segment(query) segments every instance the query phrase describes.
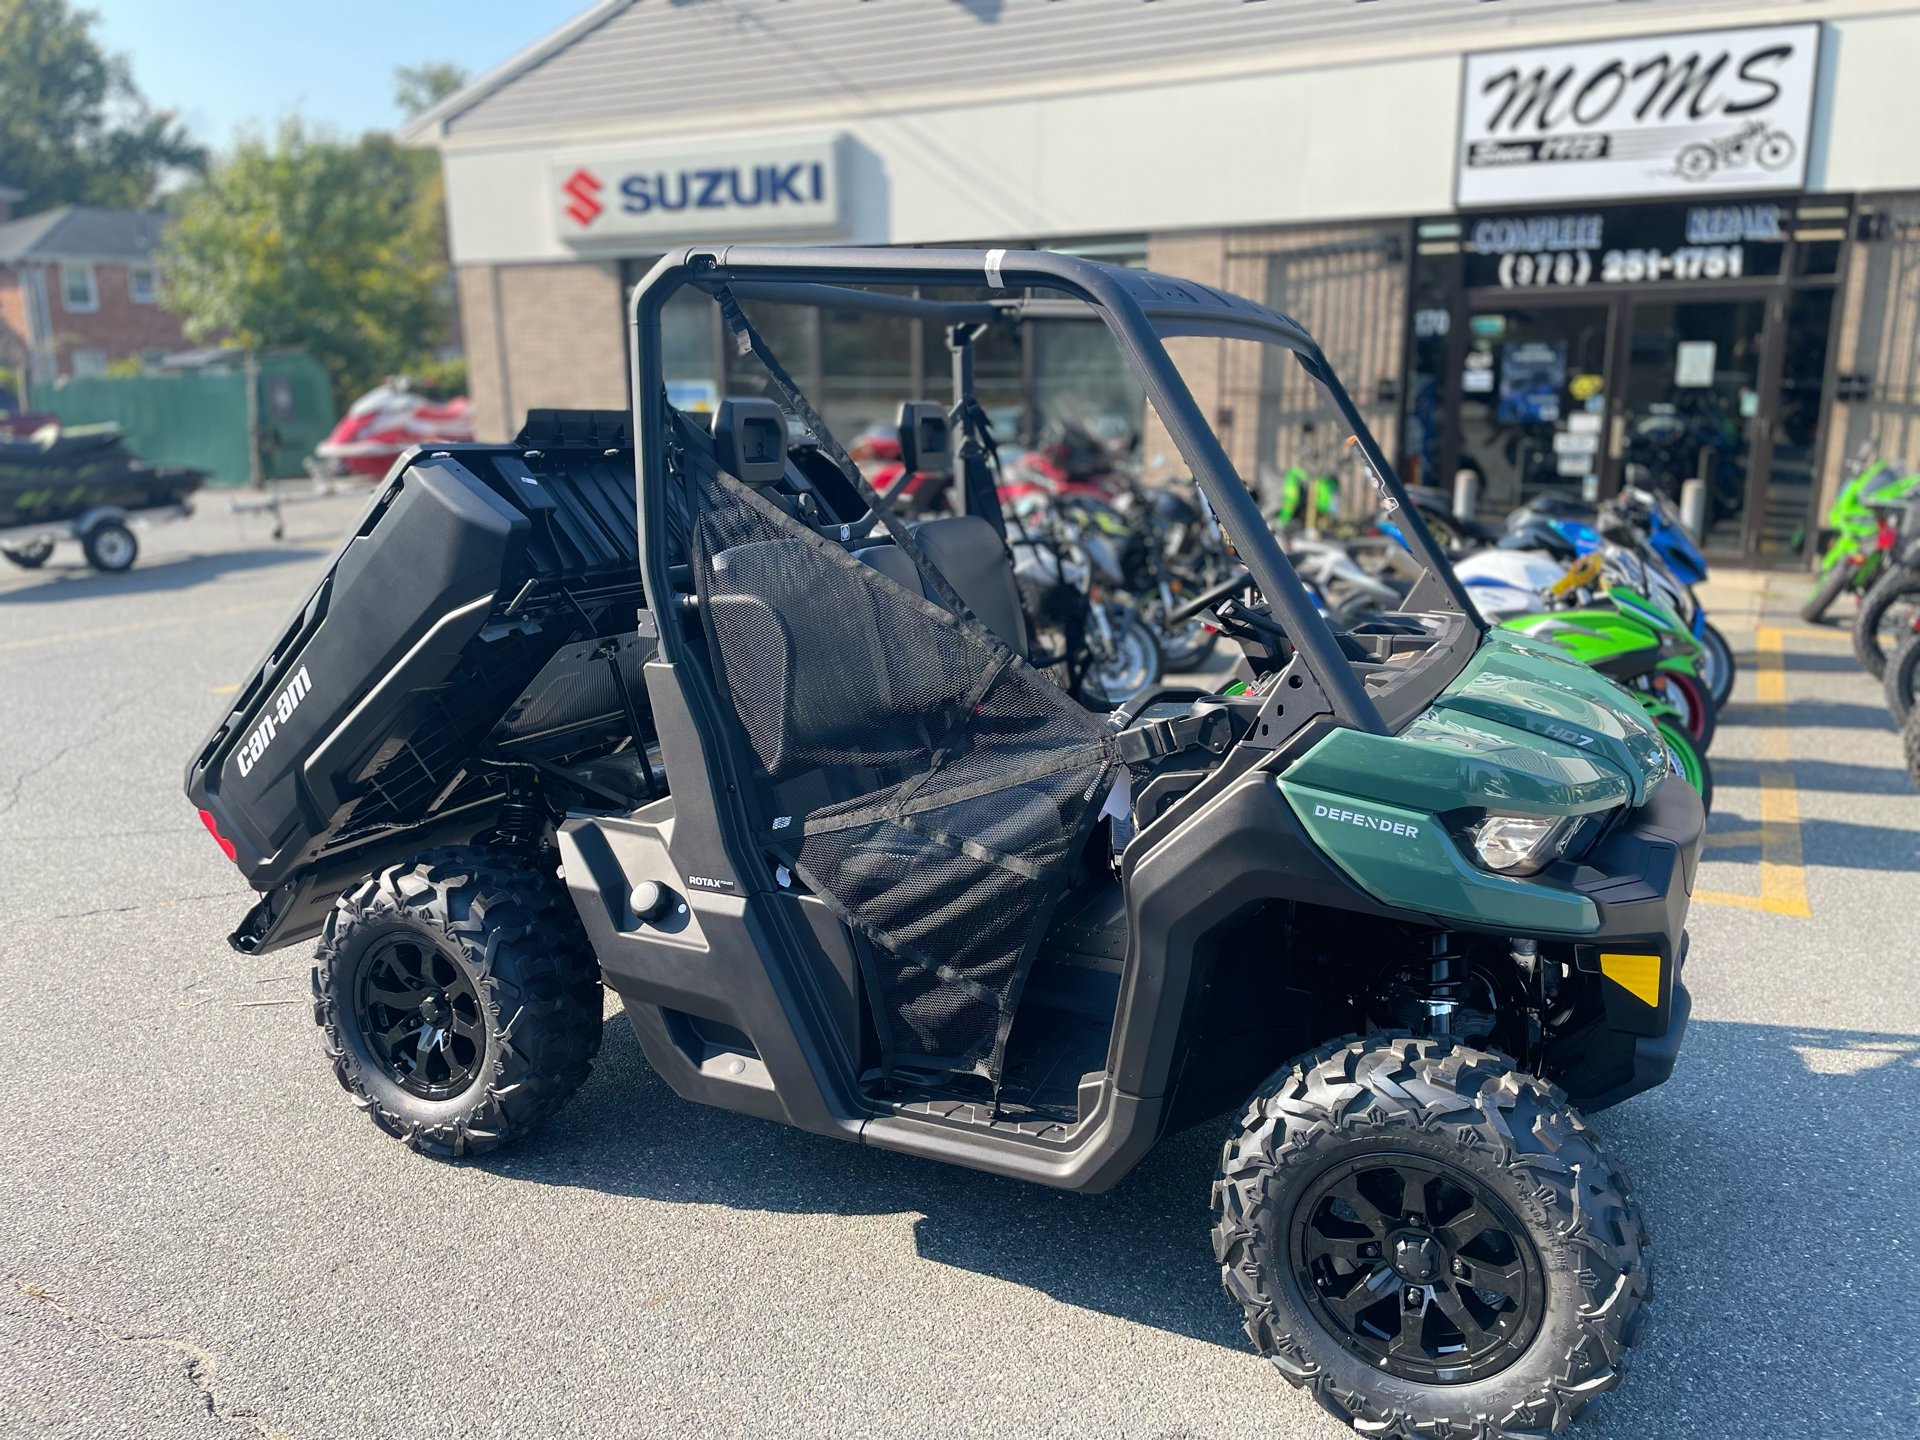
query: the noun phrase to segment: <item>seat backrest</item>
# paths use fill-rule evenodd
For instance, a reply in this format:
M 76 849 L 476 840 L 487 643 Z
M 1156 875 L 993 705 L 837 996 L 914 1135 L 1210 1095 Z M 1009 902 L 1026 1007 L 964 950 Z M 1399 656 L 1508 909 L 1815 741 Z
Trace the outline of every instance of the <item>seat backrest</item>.
M 917 569 L 904 552 L 893 544 L 868 546 L 853 552 L 856 558 L 878 570 L 911 594 L 923 594 L 924 590 Z
M 1011 561 L 1005 543 L 987 520 L 974 514 L 930 519 L 912 528 L 915 540 L 981 622 L 1023 659 L 1028 655 L 1028 637 Z
M 711 560 L 717 587 L 710 596 L 711 616 L 730 667 L 753 679 L 750 687 L 735 683 L 735 702 L 754 748 L 769 772 L 778 776 L 820 761 L 821 755 L 857 746 L 913 713 L 896 690 L 869 592 L 845 571 L 819 564 L 800 539 L 777 539 L 750 543 L 716 553 Z

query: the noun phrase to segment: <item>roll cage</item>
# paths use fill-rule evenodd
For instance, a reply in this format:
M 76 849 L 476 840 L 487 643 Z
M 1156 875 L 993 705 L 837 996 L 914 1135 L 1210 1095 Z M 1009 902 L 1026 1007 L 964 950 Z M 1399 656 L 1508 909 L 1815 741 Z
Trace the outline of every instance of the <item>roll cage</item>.
M 1382 735 L 1392 729 L 1347 660 L 1338 638 L 1316 607 L 1165 349 L 1165 339 L 1210 336 L 1281 345 L 1318 382 L 1347 426 L 1423 572 L 1404 608 L 1457 614 L 1478 633 L 1486 628 L 1327 357 L 1302 325 L 1276 310 L 1196 282 L 1045 251 L 730 247 L 683 249 L 665 255 L 636 288 L 631 301 L 633 408 L 642 534 L 642 570 L 649 595 L 670 595 L 670 561 L 658 506 L 665 490 L 664 458 L 669 427 L 660 328 L 661 306 L 684 285 L 712 293 L 725 287 L 738 299 L 863 311 L 958 328 L 1050 318 L 1093 318 L 1105 323 L 1266 601 L 1341 724 Z M 1009 292 L 1004 300 L 944 301 L 863 288 L 980 285 Z M 1030 288 L 1065 291 L 1070 299 L 1027 297 Z

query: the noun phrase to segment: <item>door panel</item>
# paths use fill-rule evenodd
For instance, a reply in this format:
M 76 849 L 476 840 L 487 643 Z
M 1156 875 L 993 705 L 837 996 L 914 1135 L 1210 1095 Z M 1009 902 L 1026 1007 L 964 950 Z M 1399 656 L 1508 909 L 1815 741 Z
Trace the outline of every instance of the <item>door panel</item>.
M 1477 470 L 1482 478 L 1481 509 L 1490 518 L 1499 517 L 1540 493 L 1596 496 L 1604 443 L 1603 428 L 1611 307 L 1603 304 L 1477 310 L 1468 317 L 1459 402 L 1460 466 Z
M 1678 502 L 1684 482 L 1698 478 L 1707 482 L 1704 549 L 1735 554 L 1743 549 L 1749 482 L 1754 476 L 1753 436 L 1764 433 L 1768 418 L 1763 411 L 1762 352 L 1767 302 L 1756 299 L 1692 301 L 1642 300 L 1632 306 L 1624 395 L 1623 462 L 1647 466 L 1654 487 Z

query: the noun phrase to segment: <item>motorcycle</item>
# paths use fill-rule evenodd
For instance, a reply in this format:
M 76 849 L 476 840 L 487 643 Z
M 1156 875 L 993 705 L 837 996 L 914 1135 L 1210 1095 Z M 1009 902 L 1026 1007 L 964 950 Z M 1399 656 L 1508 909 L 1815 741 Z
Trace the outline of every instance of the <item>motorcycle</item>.
M 1899 536 L 1894 516 L 1920 489 L 1920 474 L 1904 476 L 1884 457 L 1865 464 L 1865 456 L 1856 461 L 1857 473 L 1843 485 L 1825 519 L 1826 527 L 1835 532 L 1821 559 L 1818 580 L 1799 613 L 1807 623 L 1818 623 L 1842 594 L 1868 591 L 1882 572 Z

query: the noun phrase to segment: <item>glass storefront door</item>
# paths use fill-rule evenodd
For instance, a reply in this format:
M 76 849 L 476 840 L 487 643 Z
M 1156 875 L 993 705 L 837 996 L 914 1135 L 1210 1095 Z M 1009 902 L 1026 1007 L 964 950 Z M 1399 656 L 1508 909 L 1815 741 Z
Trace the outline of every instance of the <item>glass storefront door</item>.
M 1459 380 L 1459 466 L 1479 473 L 1482 511 L 1499 517 L 1540 493 L 1553 492 L 1592 499 L 1598 496 L 1612 307 L 1604 304 L 1540 305 L 1470 312 Z
M 1705 483 L 1704 548 L 1720 552 L 1742 551 L 1748 518 L 1750 481 L 1757 479 L 1753 439 L 1762 433 L 1762 360 L 1767 301 L 1757 298 L 1674 301 L 1653 297 L 1632 302 L 1622 412 L 1621 461 L 1646 466 L 1656 489 L 1679 501 L 1684 483 L 1697 478 Z

